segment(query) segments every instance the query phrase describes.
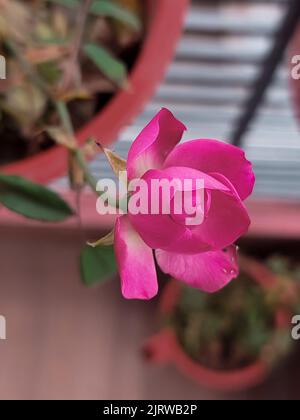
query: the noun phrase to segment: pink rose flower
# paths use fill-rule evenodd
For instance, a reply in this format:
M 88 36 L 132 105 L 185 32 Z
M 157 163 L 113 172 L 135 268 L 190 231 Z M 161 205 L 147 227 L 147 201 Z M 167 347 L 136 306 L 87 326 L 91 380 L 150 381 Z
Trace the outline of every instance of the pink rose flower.
M 233 244 L 249 229 L 250 219 L 243 201 L 252 193 L 255 181 L 251 163 L 246 160 L 244 152 L 237 147 L 214 140 L 201 139 L 179 144 L 186 127 L 166 109 L 162 109 L 140 134 L 133 144 L 129 152 L 127 164 L 127 174 L 129 180 L 141 178 L 150 186 L 151 179 L 204 179 L 205 199 L 204 222 L 197 226 L 187 226 L 180 216 L 172 214 L 129 214 L 121 216 L 117 219 L 115 230 L 115 252 L 120 274 L 124 298 L 131 299 L 151 299 L 158 293 L 158 286 L 154 255 L 162 271 L 194 287 L 210 293 L 218 291 L 239 275 L 237 248 Z

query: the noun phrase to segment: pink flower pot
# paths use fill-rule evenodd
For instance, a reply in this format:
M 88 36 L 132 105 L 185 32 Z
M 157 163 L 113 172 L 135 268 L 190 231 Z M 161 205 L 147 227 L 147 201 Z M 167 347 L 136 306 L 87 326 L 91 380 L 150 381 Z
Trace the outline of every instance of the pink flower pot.
M 270 367 L 262 360 L 258 360 L 254 363 L 244 368 L 231 371 L 221 371 L 210 369 L 197 363 L 187 355 L 180 344 L 174 331 L 172 328 L 165 328 L 158 334 L 147 341 L 143 349 L 146 357 L 150 362 L 157 364 L 163 364 L 170 363 L 175 365 L 179 371 L 199 385 L 216 391 L 229 392 L 243 391 L 263 383 L 267 378 L 270 373 Z M 243 268 L 262 288 L 272 288 L 277 280 L 270 271 L 258 262 L 247 259 L 242 259 Z M 182 284 L 177 281 L 173 280 L 166 286 L 160 302 L 160 312 L 163 317 L 169 316 L 174 312 L 182 290 Z M 278 310 L 276 317 L 276 327 L 279 329 L 286 329 L 290 322 L 291 317 L 282 310 Z
M 166 68 L 172 59 L 176 45 L 181 33 L 184 15 L 190 0 L 146 0 L 147 12 L 147 32 L 142 49 L 129 78 L 131 88 L 130 91 L 120 91 L 102 111 L 78 132 L 78 139 L 82 142 L 91 137 L 97 137 L 106 146 L 116 140 L 121 129 L 128 124 L 141 112 L 143 107 L 149 99 L 164 76 Z M 46 183 L 65 174 L 67 170 L 67 153 L 63 148 L 57 146 L 26 159 L 0 167 L 0 171 L 6 173 L 20 175 L 37 182 Z

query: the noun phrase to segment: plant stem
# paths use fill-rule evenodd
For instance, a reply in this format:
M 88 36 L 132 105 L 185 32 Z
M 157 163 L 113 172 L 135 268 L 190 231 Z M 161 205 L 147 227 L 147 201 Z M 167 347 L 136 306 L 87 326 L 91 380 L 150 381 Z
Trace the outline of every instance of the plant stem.
M 68 89 L 70 84 L 78 79 L 77 82 L 80 82 L 81 76 L 79 60 L 80 53 L 83 39 L 84 35 L 85 26 L 93 0 L 84 0 L 79 8 L 78 13 L 73 44 L 73 48 L 70 56 L 68 60 L 68 63 L 62 85 L 63 90 Z
M 38 87 L 51 101 L 53 104 L 53 97 L 48 87 L 40 77 L 38 73 L 36 71 L 26 59 L 21 52 L 18 47 L 13 41 L 9 40 L 5 40 L 5 45 L 12 54 L 14 55 L 24 72 L 34 85 Z
M 73 58 L 74 62 L 78 62 L 79 58 L 80 51 L 84 34 L 85 26 L 88 16 L 93 0 L 84 0 L 84 1 L 79 11 L 78 17 L 77 28 L 74 41 Z
M 6 44 L 10 51 L 15 56 L 26 75 L 29 77 L 33 84 L 37 86 L 48 98 L 52 104 L 56 109 L 60 117 L 62 124 L 68 133 L 73 135 L 74 131 L 69 112 L 66 105 L 63 101 L 57 100 L 53 97 L 48 87 L 40 77 L 36 71 L 24 57 L 19 50 L 17 46 L 12 41 L 7 41 Z
M 90 170 L 81 150 L 77 148 L 77 150 L 73 152 L 78 164 L 83 172 L 84 174 L 85 180 L 95 193 L 99 195 L 97 191 L 97 181 L 95 177 L 91 174 Z
M 60 118 L 62 126 L 67 133 L 75 137 L 75 132 L 70 115 L 69 111 L 65 102 L 56 99 L 52 94 L 50 90 L 35 70 L 22 54 L 19 50 L 18 46 L 9 40 L 6 44 L 8 48 L 16 58 L 23 70 L 25 74 L 29 77 L 33 84 L 39 88 L 44 93 L 55 108 Z M 81 150 L 78 147 L 75 151 L 71 151 L 76 159 L 79 166 L 83 172 L 85 180 L 87 183 L 97 195 L 102 196 L 97 191 L 97 180 L 91 173 L 85 158 Z M 86 7 L 88 11 L 90 6 L 90 0 L 86 0 Z
M 70 114 L 67 107 L 65 102 L 58 100 L 59 101 L 55 101 L 55 106 L 57 111 L 59 115 L 63 126 L 67 132 L 69 134 L 73 136 L 74 136 L 74 130 Z
M 81 150 L 78 148 L 74 151 L 70 151 L 76 159 L 79 166 L 83 172 L 85 180 L 95 193 L 97 194 L 97 181 L 91 173 L 85 158 Z M 66 130 L 70 134 L 74 135 L 74 130 L 68 109 L 66 105 L 63 101 L 56 101 L 56 107 L 63 125 Z

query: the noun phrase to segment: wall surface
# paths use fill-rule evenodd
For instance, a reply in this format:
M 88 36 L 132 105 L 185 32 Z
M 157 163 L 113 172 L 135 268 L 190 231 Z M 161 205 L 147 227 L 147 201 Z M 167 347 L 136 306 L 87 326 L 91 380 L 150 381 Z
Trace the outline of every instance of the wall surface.
M 219 396 L 199 388 L 183 377 L 172 367 L 149 366 L 143 360 L 140 353 L 141 343 L 159 328 L 156 313 L 157 301 L 147 302 L 128 302 L 121 299 L 117 279 L 101 288 L 89 290 L 80 285 L 77 261 L 82 239 L 73 231 L 64 232 L 58 228 L 54 231 L 0 226 L 1 231 L 0 252 L 0 313 L 7 319 L 7 341 L 0 340 L 0 399 L 191 399 L 214 398 Z M 300 377 L 299 365 L 292 365 L 281 369 L 265 386 L 248 395 L 239 395 L 238 398 L 285 398 L 294 394 L 300 389 L 296 379 Z

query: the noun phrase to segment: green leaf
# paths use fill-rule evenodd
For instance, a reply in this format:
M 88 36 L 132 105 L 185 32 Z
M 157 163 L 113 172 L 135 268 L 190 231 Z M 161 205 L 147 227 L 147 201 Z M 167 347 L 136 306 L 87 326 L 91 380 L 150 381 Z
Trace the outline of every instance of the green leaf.
M 132 27 L 137 31 L 141 31 L 141 23 L 139 19 L 136 15 L 126 8 L 122 7 L 122 6 L 115 3 L 110 0 L 95 0 L 92 5 L 91 9 L 91 13 L 102 16 L 114 18 Z
M 106 281 L 111 277 L 117 273 L 117 270 L 114 253 L 114 249 L 112 246 L 104 247 L 93 248 L 87 245 L 82 249 L 81 256 L 81 274 L 83 283 L 88 286 L 93 286 L 97 284 L 102 283 Z
M 102 47 L 94 44 L 87 44 L 83 47 L 86 54 L 94 63 L 100 70 L 103 74 L 114 82 L 123 87 L 125 83 L 127 75 L 127 70 L 125 65 L 119 60 L 111 55 L 112 54 Z
M 101 16 L 113 18 L 130 26 L 137 31 L 140 31 L 142 26 L 140 21 L 138 17 L 128 9 L 109 0 L 94 0 L 94 1 L 89 12 L 97 16 Z M 78 0 L 47 0 L 60 5 L 69 8 L 74 9 L 78 7 L 80 3 Z
M 42 63 L 37 66 L 37 70 L 39 74 L 43 79 L 44 80 L 51 85 L 56 83 L 56 82 L 60 80 L 62 72 L 61 71 L 56 63 L 52 61 L 48 62 L 46 62 Z
M 79 6 L 79 1 L 77 0 L 47 0 L 47 1 L 61 5 L 68 8 L 75 8 Z
M 74 214 L 72 210 L 67 203 L 54 192 L 40 185 L 31 182 L 23 178 L 16 176 L 12 176 L 0 174 L 0 203 L 12 211 L 28 218 L 48 222 L 61 222 Z

